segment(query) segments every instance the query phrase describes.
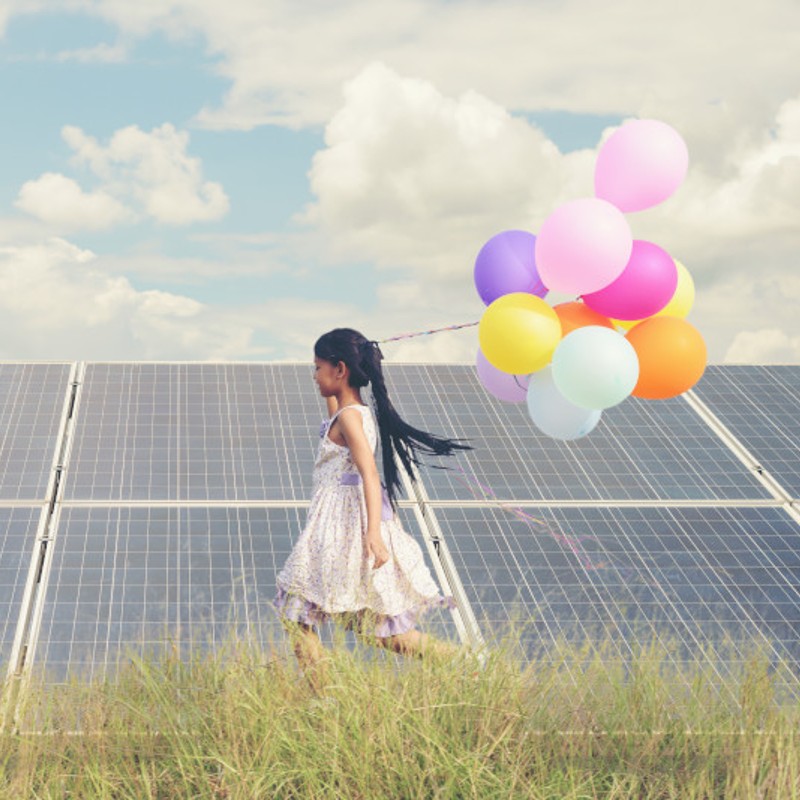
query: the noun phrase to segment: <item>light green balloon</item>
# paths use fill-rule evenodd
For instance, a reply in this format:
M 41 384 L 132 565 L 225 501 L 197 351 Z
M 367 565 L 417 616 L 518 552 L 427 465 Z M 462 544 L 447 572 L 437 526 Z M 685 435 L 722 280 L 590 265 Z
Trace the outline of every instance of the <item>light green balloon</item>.
M 552 364 L 553 379 L 556 386 L 566 399 L 578 406 L 588 409 L 605 409 L 618 404 L 630 395 L 636 385 L 639 374 L 639 364 L 637 355 L 633 347 L 621 333 L 602 326 L 586 326 L 574 330 L 562 339 L 553 353 Z

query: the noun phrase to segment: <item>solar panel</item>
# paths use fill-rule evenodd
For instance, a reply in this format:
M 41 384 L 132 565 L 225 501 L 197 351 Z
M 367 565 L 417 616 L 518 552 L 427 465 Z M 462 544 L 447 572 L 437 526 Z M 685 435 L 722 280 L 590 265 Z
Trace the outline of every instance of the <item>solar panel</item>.
M 87 366 L 64 494 L 66 500 L 127 501 L 195 500 L 202 501 L 273 500 L 303 501 L 309 497 L 320 420 L 328 414 L 312 380 L 311 365 L 227 364 L 93 364 Z
M 118 507 L 65 507 L 60 515 L 33 666 L 53 682 L 63 682 L 69 672 L 91 677 L 107 675 L 126 644 L 141 652 L 160 652 L 171 635 L 182 654 L 217 648 L 229 632 L 250 630 L 266 646 L 283 638 L 276 612 L 271 602 L 276 590 L 275 580 L 304 524 L 306 511 L 300 508 L 216 507 Z M 400 509 L 404 527 L 419 540 L 419 532 L 410 510 Z M 432 612 L 432 622 L 447 625 L 449 612 Z M 323 626 L 323 644 L 331 642 L 330 626 Z M 449 618 L 450 638 L 456 638 Z
M 681 643 L 675 659 L 729 634 L 737 643 L 719 670 L 731 669 L 744 658 L 745 641 L 766 637 L 773 652 L 800 664 L 800 528 L 684 398 L 647 402 L 631 398 L 606 412 L 592 435 L 569 444 L 539 434 L 524 406 L 501 403 L 483 390 L 471 365 L 385 364 L 390 394 L 401 415 L 412 424 L 441 435 L 469 439 L 476 449 L 452 459 L 423 459 L 451 470 L 423 468 L 421 479 L 461 581 L 489 639 L 501 633 L 515 613 L 533 617 L 526 647 L 535 655 L 562 636 L 577 640 L 607 635 L 620 661 L 649 636 Z M 182 652 L 217 647 L 231 629 L 249 627 L 263 642 L 284 640 L 273 606 L 275 579 L 304 523 L 306 509 L 281 505 L 308 502 L 324 404 L 313 381 L 311 364 L 91 363 L 85 367 L 49 554 L 53 561 L 40 590 L 41 622 L 31 636 L 28 662 L 57 682 L 74 672 L 105 676 L 124 646 L 159 651 L 173 639 Z M 0 440 L 0 502 L 40 501 L 37 508 L 2 508 L 9 532 L 26 527 L 28 539 L 16 549 L 16 534 L 8 534 L 0 562 L 7 575 L 6 645 L 13 640 L 22 589 L 57 441 L 58 425 L 69 387 L 69 365 L 0 366 L 0 420 L 10 434 Z M 798 492 L 798 368 L 710 368 L 695 391 L 778 479 Z M 445 610 L 426 617 L 426 630 L 453 640 L 453 618 Z M 405 527 L 421 541 L 412 497 L 400 511 Z
M 723 423 L 759 461 L 762 466 L 794 497 L 800 497 L 800 366 L 709 366 L 694 391 Z
M 0 364 L 0 500 L 14 500 L 24 502 L 40 500 L 45 497 L 48 482 L 53 466 L 57 435 L 67 394 L 70 364 Z
M 0 662 L 6 670 L 18 623 L 23 596 L 37 529 L 42 512 L 41 507 L 19 507 L 0 508 L 0 620 Z
M 476 451 L 459 454 L 457 459 L 424 458 L 427 464 L 456 468 L 425 470 L 425 486 L 433 500 L 622 500 L 724 500 L 767 499 L 772 497 L 682 398 L 651 402 L 629 397 L 621 404 L 605 411 L 599 424 L 590 435 L 574 442 L 562 442 L 540 434 L 530 419 L 525 404 L 509 404 L 495 399 L 482 388 L 474 368 L 468 365 L 386 365 L 390 393 L 401 415 L 411 424 L 444 436 L 469 439 Z
M 513 618 L 529 622 L 523 642 L 529 656 L 540 654 L 562 637 L 578 643 L 599 636 L 614 642 L 619 660 L 625 660 L 635 643 L 656 640 L 681 644 L 684 660 L 703 645 L 730 637 L 735 644 L 726 666 L 744 657 L 735 647 L 765 637 L 774 653 L 800 666 L 800 527 L 779 507 L 628 507 L 466 508 L 432 506 L 448 548 L 486 638 L 502 635 Z

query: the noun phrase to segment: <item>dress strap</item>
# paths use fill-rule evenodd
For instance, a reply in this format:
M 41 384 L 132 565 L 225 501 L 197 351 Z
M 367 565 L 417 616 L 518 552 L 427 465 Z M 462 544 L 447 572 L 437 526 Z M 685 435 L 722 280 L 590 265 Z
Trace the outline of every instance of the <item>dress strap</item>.
M 362 404 L 354 403 L 356 404 L 351 404 L 344 406 L 336 411 L 329 421 L 329 425 L 333 423 L 337 416 L 343 411 L 349 408 L 354 407 L 365 408 L 366 406 Z

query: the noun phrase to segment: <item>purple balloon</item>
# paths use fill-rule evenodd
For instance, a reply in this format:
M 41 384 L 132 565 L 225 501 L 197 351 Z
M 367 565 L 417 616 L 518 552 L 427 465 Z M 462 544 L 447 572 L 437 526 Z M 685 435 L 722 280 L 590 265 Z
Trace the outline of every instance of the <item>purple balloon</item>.
M 476 288 L 484 303 L 488 306 L 497 298 L 509 293 L 524 292 L 543 297 L 547 294 L 548 290 L 542 282 L 537 269 L 535 259 L 535 247 L 536 237 L 531 233 L 520 230 L 508 230 L 495 235 L 484 244 L 476 259 L 474 270 L 474 279 Z
M 583 295 L 582 298 L 587 307 L 611 318 L 622 320 L 639 320 L 653 315 L 666 306 L 674 295 L 677 286 L 678 274 L 674 260 L 667 252 L 653 243 L 641 240 L 634 240 L 630 258 L 623 272 L 609 285 L 595 292 Z
M 478 348 L 476 360 L 476 367 L 479 379 L 484 388 L 496 398 L 511 403 L 520 403 L 526 400 L 530 376 L 526 375 L 516 376 L 502 371 L 493 366 Z

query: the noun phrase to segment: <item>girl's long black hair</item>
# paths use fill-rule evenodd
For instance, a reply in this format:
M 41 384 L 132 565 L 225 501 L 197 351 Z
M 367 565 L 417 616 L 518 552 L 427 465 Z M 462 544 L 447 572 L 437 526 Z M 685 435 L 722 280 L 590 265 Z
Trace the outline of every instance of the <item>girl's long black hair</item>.
M 471 445 L 461 444 L 462 440 L 442 438 L 413 427 L 400 417 L 389 398 L 381 366 L 383 355 L 376 341 L 371 341 L 355 330 L 347 328 L 337 328 L 321 336 L 314 345 L 314 355 L 335 365 L 342 360 L 349 368 L 349 386 L 359 388 L 371 384 L 380 436 L 385 487 L 392 506 L 396 509 L 395 497 L 402 486 L 394 456 L 396 452 L 411 481 L 416 481 L 411 464 L 420 465 L 419 454 L 438 455 L 453 455 L 456 450 L 472 450 Z

